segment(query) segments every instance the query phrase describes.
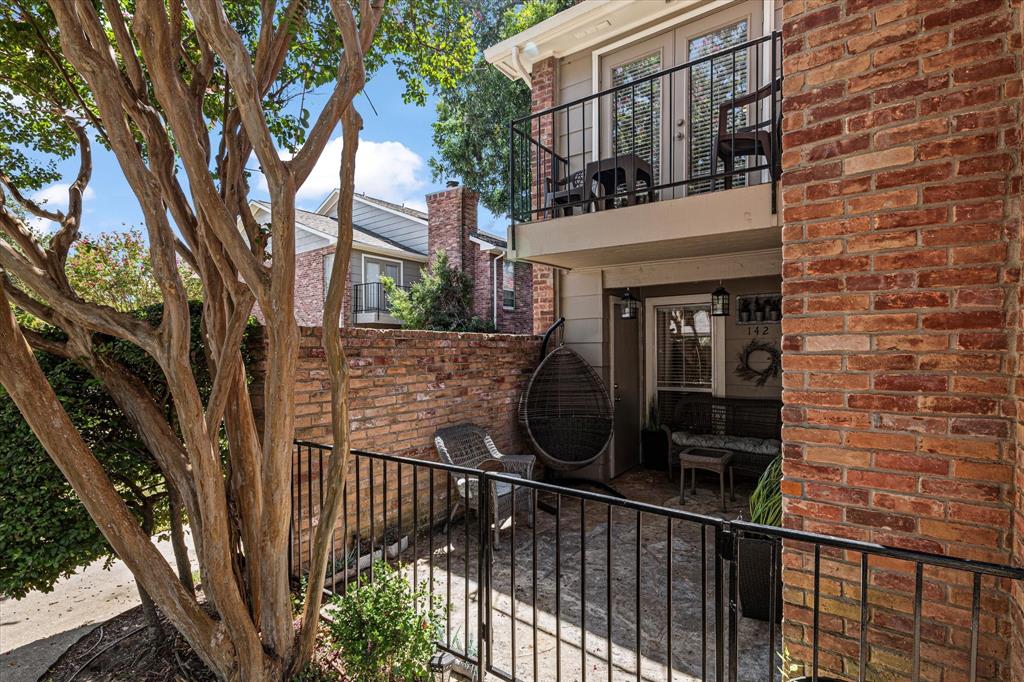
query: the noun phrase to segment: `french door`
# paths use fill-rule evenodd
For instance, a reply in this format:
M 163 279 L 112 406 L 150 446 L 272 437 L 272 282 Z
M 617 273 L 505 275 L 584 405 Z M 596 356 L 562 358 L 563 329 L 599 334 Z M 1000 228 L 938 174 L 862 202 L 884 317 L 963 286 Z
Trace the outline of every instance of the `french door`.
M 735 47 L 763 34 L 763 4 L 757 1 L 742 3 L 602 56 L 600 89 L 617 88 L 602 100 L 599 149 L 602 160 L 633 153 L 652 167 L 655 184 L 679 184 L 661 191 L 661 198 L 671 198 L 722 188 L 723 180 L 708 180 L 718 166 L 713 148 L 720 107 L 723 103 L 752 92 L 770 70 L 770 44 L 729 52 Z M 729 125 L 745 125 L 751 106 L 736 111 Z M 694 65 L 651 80 L 647 77 L 687 63 Z M 741 186 L 746 180 L 741 174 L 732 186 Z M 737 159 L 737 167 L 742 167 L 743 159 Z M 703 178 L 688 183 L 689 178 Z

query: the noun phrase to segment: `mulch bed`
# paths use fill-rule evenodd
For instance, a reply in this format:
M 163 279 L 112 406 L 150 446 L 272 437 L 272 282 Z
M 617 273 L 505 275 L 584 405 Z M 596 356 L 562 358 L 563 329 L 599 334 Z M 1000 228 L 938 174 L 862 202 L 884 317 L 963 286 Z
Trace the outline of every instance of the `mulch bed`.
M 39 680 L 48 682 L 212 682 L 218 679 L 196 655 L 188 644 L 162 616 L 163 634 L 155 641 L 150 640 L 141 605 L 115 617 L 98 626 L 71 646 Z M 314 655 L 325 675 L 321 678 L 344 682 L 345 678 L 339 671 L 338 654 L 320 646 Z
M 40 680 L 56 682 L 121 682 L 127 680 L 142 682 L 200 682 L 215 681 L 216 677 L 212 674 L 170 624 L 163 620 L 163 635 L 155 641 L 150 640 L 141 605 L 109 620 L 98 626 L 69 648 Z

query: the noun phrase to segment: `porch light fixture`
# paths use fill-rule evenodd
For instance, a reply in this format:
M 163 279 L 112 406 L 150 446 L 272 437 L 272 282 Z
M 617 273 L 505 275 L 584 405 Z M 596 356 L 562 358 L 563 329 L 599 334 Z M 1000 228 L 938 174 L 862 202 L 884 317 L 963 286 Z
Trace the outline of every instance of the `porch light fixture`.
M 630 320 L 637 319 L 639 306 L 639 301 L 631 295 L 628 288 L 621 298 L 622 311 L 621 312 L 621 318 Z
M 729 308 L 730 294 L 723 286 L 719 286 L 711 295 L 711 316 L 729 316 Z

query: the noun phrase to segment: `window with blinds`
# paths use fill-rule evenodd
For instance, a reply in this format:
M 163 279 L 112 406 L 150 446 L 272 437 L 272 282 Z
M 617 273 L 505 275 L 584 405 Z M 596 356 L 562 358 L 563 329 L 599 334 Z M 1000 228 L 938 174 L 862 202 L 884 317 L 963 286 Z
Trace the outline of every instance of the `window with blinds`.
M 680 304 L 655 307 L 655 371 L 656 389 L 660 395 L 664 392 L 707 391 L 712 390 L 712 321 L 709 304 Z M 667 400 L 658 404 L 665 405 L 672 401 Z
M 693 65 L 689 70 L 689 164 L 689 177 L 707 176 L 715 172 L 717 161 L 713 147 L 713 141 L 718 128 L 719 105 L 746 94 L 749 87 L 749 67 L 748 50 L 741 50 Z M 688 59 L 694 61 L 748 41 L 748 21 L 745 19 L 689 40 Z M 723 188 L 723 179 L 690 182 L 688 193 L 699 193 Z M 726 129 L 730 130 L 747 125 L 747 112 L 744 107 L 732 112 Z M 747 178 L 741 174 L 733 177 L 733 187 L 744 186 Z M 747 164 L 746 157 L 736 157 L 735 169 L 745 168 Z
M 660 78 L 637 82 L 660 71 L 663 66 L 660 51 L 651 54 L 615 67 L 611 69 L 612 86 L 618 88 L 613 97 L 614 116 L 612 129 L 614 153 L 618 155 L 634 154 L 648 162 L 653 170 L 655 183 L 659 183 L 660 167 L 662 92 Z

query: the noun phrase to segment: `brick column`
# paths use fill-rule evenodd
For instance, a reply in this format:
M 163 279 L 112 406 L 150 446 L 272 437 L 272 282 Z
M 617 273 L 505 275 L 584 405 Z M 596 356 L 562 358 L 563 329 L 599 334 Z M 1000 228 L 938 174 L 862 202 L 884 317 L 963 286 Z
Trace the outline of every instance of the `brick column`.
M 533 333 L 543 333 L 555 321 L 556 275 L 552 267 L 534 264 L 532 268 L 533 314 Z M 557 72 L 557 61 L 553 56 L 534 64 L 531 76 L 532 111 L 536 113 L 554 106 L 556 102 Z M 532 133 L 535 140 L 552 149 L 553 139 L 553 128 L 551 119 L 540 118 L 534 121 Z M 534 195 L 532 203 L 534 207 L 541 206 L 543 201 L 543 190 L 538 180 L 533 189 Z M 535 216 L 533 220 L 544 219 L 544 216 Z
M 1015 434 L 1016 455 L 1014 480 L 1016 493 L 1015 498 L 1013 557 L 1015 565 L 1024 565 L 1024 497 L 1021 493 L 1024 488 L 1024 360 L 1021 356 L 1024 352 L 1024 278 L 1019 275 L 1016 300 L 1016 335 L 1015 339 L 1016 375 L 1013 394 L 1016 415 Z M 1012 589 L 1012 598 L 1011 608 L 1013 619 L 1011 670 L 1011 679 L 1017 681 L 1024 680 L 1024 585 L 1015 584 Z M 1018 253 L 1018 264 L 1024 263 L 1024 224 L 1018 224 L 1018 237 L 1020 241 Z M 1024 34 L 1024 12 L 1018 11 L 1018 29 Z M 1017 53 L 1021 55 L 1021 42 L 1017 41 Z
M 784 465 L 785 523 L 790 526 L 908 548 L 1005 563 L 1013 558 L 1015 376 L 1020 384 L 1014 349 L 1020 255 L 1020 4 L 1011 0 L 848 1 L 816 2 L 789 0 L 784 4 L 784 119 L 782 200 L 784 224 Z M 909 677 L 913 567 L 880 561 L 872 570 L 868 680 Z M 930 569 L 925 571 L 925 619 L 921 661 L 926 678 L 966 678 L 970 595 L 965 576 Z M 821 668 L 846 677 L 856 674 L 859 557 L 825 554 L 822 587 Z M 1008 585 L 985 580 L 980 677 L 1005 679 L 1010 675 Z M 789 547 L 785 559 L 787 648 L 797 661 L 808 661 L 811 631 L 809 556 Z

